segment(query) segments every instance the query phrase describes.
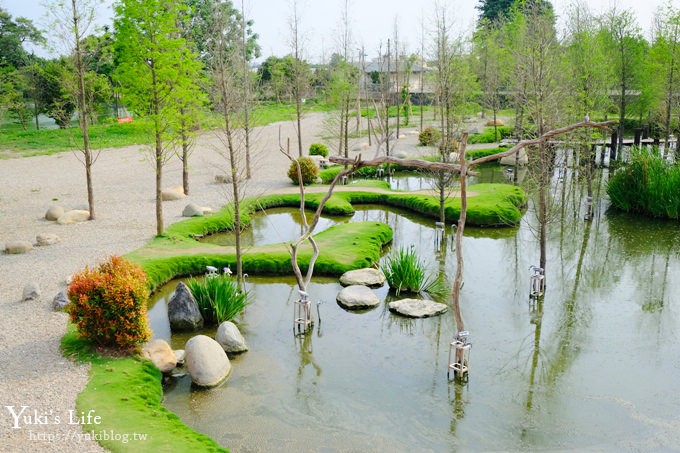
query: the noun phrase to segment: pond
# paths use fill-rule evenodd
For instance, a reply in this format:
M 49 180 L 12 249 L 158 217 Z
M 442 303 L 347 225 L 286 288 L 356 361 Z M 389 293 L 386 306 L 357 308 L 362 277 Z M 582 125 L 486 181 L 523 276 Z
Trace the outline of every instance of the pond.
M 675 306 L 680 289 L 680 267 L 678 223 L 644 220 L 608 211 L 606 198 L 597 198 L 593 222 L 584 222 L 578 191 L 564 190 L 572 181 L 569 174 L 560 176 L 552 195 L 561 204 L 555 209 L 549 229 L 546 297 L 534 303 L 529 298 L 529 267 L 538 262 L 538 243 L 532 206 L 518 228 L 494 229 L 467 228 L 464 240 L 465 276 L 461 304 L 472 347 L 468 383 L 449 382 L 446 375 L 448 352 L 456 331 L 451 311 L 439 317 L 411 321 L 388 312 L 386 302 L 392 298 L 385 286 L 375 291 L 385 304 L 358 314 L 344 310 L 334 300 L 341 287 L 335 279 L 315 277 L 309 291 L 314 302 L 319 301 L 320 320 L 308 336 L 293 336 L 293 304 L 298 295 L 292 278 L 249 277 L 247 284 L 253 299 L 238 324 L 251 350 L 232 359 L 233 372 L 226 384 L 211 390 L 192 389 L 189 377 L 179 378 L 165 389 L 164 405 L 189 425 L 234 451 L 530 451 L 542 450 L 640 451 L 676 449 L 680 445 L 679 340 L 680 313 Z M 376 205 L 358 209 L 352 220 L 382 220 L 394 228 L 394 247 L 413 245 L 432 271 L 453 279 L 455 264 L 451 230 L 440 248 L 434 246 L 433 221 Z M 288 240 L 299 231 L 299 214 L 277 210 L 253 220 L 253 243 L 276 234 L 276 242 Z M 173 281 L 159 292 L 148 316 L 157 337 L 168 339 L 174 348 L 182 348 L 190 335 L 170 335 L 165 302 L 176 285 Z M 350 218 L 325 218 L 325 226 Z

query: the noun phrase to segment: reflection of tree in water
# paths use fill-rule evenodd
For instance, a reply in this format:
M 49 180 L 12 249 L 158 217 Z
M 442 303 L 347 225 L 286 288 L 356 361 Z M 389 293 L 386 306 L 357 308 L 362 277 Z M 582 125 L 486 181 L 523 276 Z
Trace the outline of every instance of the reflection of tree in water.
M 296 380 L 297 387 L 296 394 L 303 397 L 303 401 L 307 402 L 307 397 L 310 396 L 310 389 L 314 388 L 318 389 L 317 383 L 322 371 L 321 367 L 317 363 L 313 355 L 312 343 L 313 329 L 309 329 L 305 333 L 295 336 L 296 350 L 300 358 Z M 309 377 L 305 378 L 305 370 L 310 366 L 314 373 Z

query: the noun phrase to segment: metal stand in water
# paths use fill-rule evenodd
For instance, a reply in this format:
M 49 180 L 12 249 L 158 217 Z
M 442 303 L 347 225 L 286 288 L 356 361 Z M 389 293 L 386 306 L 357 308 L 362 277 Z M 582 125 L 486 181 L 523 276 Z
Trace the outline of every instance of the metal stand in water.
M 439 249 L 440 246 L 444 239 L 445 229 L 445 224 L 442 222 L 435 222 L 435 236 L 434 240 L 435 244 L 435 249 Z
M 450 380 L 450 374 L 452 370 L 455 377 L 459 379 L 466 379 L 469 371 L 469 358 L 471 345 L 468 341 L 469 333 L 468 331 L 459 331 L 455 340 L 450 343 L 447 376 Z
M 545 286 L 545 280 L 544 269 L 533 265 L 529 269 L 534 272 L 530 277 L 530 295 L 531 299 L 540 297 L 544 294 Z
M 296 300 L 295 304 L 294 323 L 294 333 L 297 334 L 305 333 L 308 329 L 312 327 L 313 323 L 311 308 L 311 302 L 309 299 L 309 293 L 299 290 L 300 298 Z

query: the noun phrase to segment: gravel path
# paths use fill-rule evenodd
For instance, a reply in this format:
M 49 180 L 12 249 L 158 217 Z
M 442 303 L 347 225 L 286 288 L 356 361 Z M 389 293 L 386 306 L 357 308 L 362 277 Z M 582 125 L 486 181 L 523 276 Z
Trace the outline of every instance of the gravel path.
M 67 425 L 70 410 L 75 410 L 75 399 L 87 382 L 88 366 L 74 364 L 60 354 L 59 345 L 67 323 L 67 314 L 52 311 L 52 299 L 64 286 L 68 276 L 113 254 L 124 254 L 142 246 L 155 235 L 154 171 L 142 146 L 102 150 L 93 169 L 93 175 L 97 220 L 73 225 L 58 225 L 42 218 L 49 206 L 56 204 L 66 209 L 87 209 L 84 168 L 78 160 L 79 155 L 72 153 L 0 161 L 3 189 L 0 193 L 0 247 L 11 240 L 27 240 L 34 243 L 39 233 L 54 233 L 62 239 L 55 245 L 35 248 L 27 254 L 17 255 L 0 254 L 0 414 L 0 451 L 17 452 L 42 451 L 85 452 L 104 451 L 96 442 L 78 437 L 82 432 L 79 425 Z M 214 184 L 214 175 L 227 173 L 227 160 L 217 152 L 222 144 L 213 132 L 200 136 L 191 159 L 190 195 L 184 200 L 163 203 L 165 226 L 182 219 L 181 212 L 188 202 L 218 208 L 229 201 L 228 192 L 231 186 Z M 256 129 L 254 136 L 253 176 L 246 186 L 247 195 L 255 196 L 291 185 L 285 174 L 289 160 L 278 151 L 278 136 L 295 138 L 292 122 L 287 122 Z M 305 150 L 322 135 L 323 121 L 321 114 L 310 114 L 305 118 L 303 126 Z M 164 169 L 164 188 L 181 186 L 181 163 L 173 157 Z M 38 283 L 43 294 L 37 301 L 21 302 L 23 287 L 29 283 Z M 21 420 L 15 430 L 13 416 L 7 406 L 17 413 L 27 406 L 23 415 L 39 415 L 36 421 L 47 423 L 30 425 Z M 405 149 L 413 149 L 414 135 L 404 139 Z M 364 151 L 366 157 L 372 157 L 374 150 Z

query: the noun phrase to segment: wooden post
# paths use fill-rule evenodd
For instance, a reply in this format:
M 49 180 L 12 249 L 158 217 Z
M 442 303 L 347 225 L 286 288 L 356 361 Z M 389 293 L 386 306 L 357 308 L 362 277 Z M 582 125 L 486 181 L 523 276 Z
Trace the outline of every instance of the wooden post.
M 640 147 L 641 143 L 642 134 L 643 130 L 642 128 L 637 128 L 635 129 L 634 146 L 639 147 Z
M 612 133 L 610 145 L 611 150 L 610 153 L 610 161 L 615 161 L 616 159 L 617 150 L 618 142 L 618 134 L 616 130 L 615 129 Z

